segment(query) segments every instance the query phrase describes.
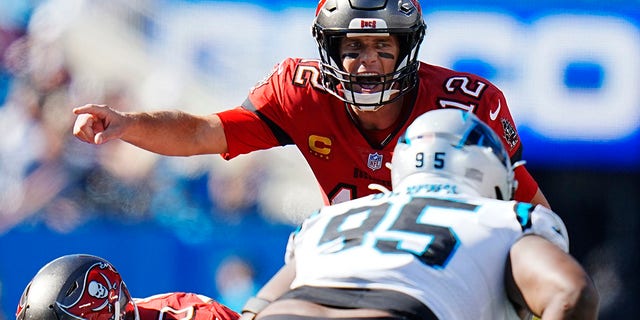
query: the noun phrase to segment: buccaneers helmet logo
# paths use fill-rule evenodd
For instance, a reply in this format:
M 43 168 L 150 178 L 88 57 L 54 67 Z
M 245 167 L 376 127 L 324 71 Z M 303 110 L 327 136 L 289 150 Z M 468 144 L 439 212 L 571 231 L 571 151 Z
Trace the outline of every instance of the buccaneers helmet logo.
M 105 263 L 99 262 L 90 267 L 87 271 L 84 277 L 84 282 L 80 284 L 82 292 L 76 301 L 69 305 L 63 305 L 58 303 L 60 308 L 66 313 L 78 319 L 99 320 L 111 320 L 114 314 L 120 314 L 120 299 L 127 299 L 120 296 L 124 294 L 122 286 L 123 284 L 120 276 L 111 265 Z

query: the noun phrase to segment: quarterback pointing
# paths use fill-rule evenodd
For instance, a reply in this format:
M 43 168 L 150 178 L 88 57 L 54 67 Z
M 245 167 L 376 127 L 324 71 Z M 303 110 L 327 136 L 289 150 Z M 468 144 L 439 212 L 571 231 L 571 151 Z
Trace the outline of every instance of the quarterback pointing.
M 458 72 L 418 61 L 418 51 L 427 29 L 418 0 L 383 1 L 379 0 L 323 0 L 318 3 L 312 29 L 319 51 L 320 59 L 287 58 L 276 66 L 268 77 L 251 89 L 246 100 L 235 108 L 209 115 L 196 115 L 176 110 L 145 112 L 122 112 L 103 105 L 89 104 L 73 109 L 77 116 L 73 130 L 74 135 L 85 142 L 99 144 L 115 139 L 120 139 L 139 147 L 162 155 L 185 156 L 201 154 L 220 154 L 226 159 L 259 150 L 288 145 L 296 145 L 312 170 L 328 203 L 337 203 L 374 193 L 367 188 L 372 182 L 391 188 L 390 172 L 382 165 L 390 160 L 395 143 L 410 122 L 426 111 L 443 108 L 456 108 L 472 112 L 487 123 L 497 134 L 514 162 L 521 158 L 522 145 L 503 93 L 489 81 L 473 74 Z M 514 172 L 520 184 L 515 196 L 518 200 L 550 206 L 536 183 L 524 166 L 519 166 Z
M 597 319 L 599 296 L 590 278 L 578 262 L 569 255 L 567 232 L 561 218 L 543 206 L 509 200 L 516 186 L 511 163 L 507 152 L 491 129 L 471 113 L 453 109 L 429 111 L 417 118 L 400 138 L 395 148 L 391 168 L 393 191 L 374 195 L 323 208 L 305 221 L 290 238 L 286 259 L 292 281 L 282 294 L 262 291 L 244 307 L 244 318 L 257 313 L 256 319 L 271 320 L 279 319 L 364 318 L 397 319 L 509 319 L 528 312 L 543 319 Z M 274 301 L 264 307 L 265 299 Z

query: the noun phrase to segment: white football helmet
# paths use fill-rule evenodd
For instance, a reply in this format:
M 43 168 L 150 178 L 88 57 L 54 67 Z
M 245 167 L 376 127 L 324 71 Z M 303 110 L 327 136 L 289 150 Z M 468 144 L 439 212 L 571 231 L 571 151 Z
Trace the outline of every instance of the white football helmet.
M 512 165 L 508 154 L 497 135 L 484 123 L 472 113 L 457 109 L 437 109 L 426 113 L 416 118 L 399 140 L 394 150 L 391 166 L 392 184 L 394 192 L 411 184 L 433 183 L 454 185 L 459 193 L 470 193 L 496 199 L 507 200 L 512 199 L 516 184 Z

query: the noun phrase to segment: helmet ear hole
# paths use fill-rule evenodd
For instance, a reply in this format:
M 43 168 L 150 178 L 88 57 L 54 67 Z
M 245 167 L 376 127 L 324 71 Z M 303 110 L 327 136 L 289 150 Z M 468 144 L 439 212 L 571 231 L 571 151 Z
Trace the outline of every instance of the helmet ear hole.
M 71 295 L 79 286 L 77 281 L 74 281 L 70 286 L 67 291 L 66 290 L 65 296 L 71 296 Z
M 495 186 L 496 198 L 496 199 L 501 200 L 505 200 L 499 187 L 497 186 Z

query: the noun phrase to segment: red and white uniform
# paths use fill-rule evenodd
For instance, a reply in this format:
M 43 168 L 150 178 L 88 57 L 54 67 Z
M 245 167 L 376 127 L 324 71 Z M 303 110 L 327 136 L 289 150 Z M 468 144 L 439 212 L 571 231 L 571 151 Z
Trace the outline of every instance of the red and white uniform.
M 227 307 L 206 296 L 189 293 L 175 292 L 155 295 L 147 298 L 142 299 L 138 298 L 134 299 L 138 308 L 140 320 L 232 320 L 239 319 L 240 315 Z
M 277 65 L 269 77 L 255 86 L 242 106 L 218 113 L 223 123 L 229 151 L 222 156 L 227 159 L 258 150 L 291 144 L 295 144 L 303 154 L 330 203 L 337 203 L 375 193 L 367 187 L 370 183 L 376 183 L 391 189 L 390 172 L 383 164 L 391 160 L 393 150 L 399 136 L 414 119 L 423 113 L 437 108 L 454 107 L 471 111 L 488 124 L 500 137 L 514 162 L 521 159 L 522 146 L 505 98 L 502 92 L 487 80 L 472 74 L 458 72 L 429 64 L 421 63 L 418 73 L 419 80 L 416 94 L 409 93 L 404 100 L 416 97 L 411 108 L 401 116 L 397 126 L 380 139 L 381 143 L 368 141 L 359 127 L 355 125 L 345 104 L 325 91 L 319 83 L 320 72 L 318 60 L 310 60 L 289 58 Z M 533 198 L 539 186 L 522 165 L 516 169 L 516 178 L 519 183 L 515 199 L 528 202 Z

